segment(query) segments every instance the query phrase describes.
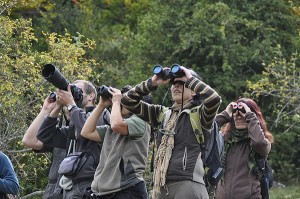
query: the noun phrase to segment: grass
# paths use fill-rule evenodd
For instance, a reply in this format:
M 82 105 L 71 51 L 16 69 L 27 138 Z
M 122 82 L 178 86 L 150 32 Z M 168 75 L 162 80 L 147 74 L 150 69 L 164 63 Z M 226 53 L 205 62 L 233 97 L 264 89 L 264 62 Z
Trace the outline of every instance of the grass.
M 272 199 L 300 199 L 300 184 L 296 185 L 294 185 L 283 187 L 285 188 L 276 187 L 272 187 L 269 191 L 269 198 Z

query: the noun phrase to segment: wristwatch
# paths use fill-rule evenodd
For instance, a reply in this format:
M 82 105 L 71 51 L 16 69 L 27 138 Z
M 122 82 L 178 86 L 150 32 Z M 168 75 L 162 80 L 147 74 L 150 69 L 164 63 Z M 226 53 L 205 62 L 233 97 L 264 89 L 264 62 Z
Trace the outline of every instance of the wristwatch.
M 69 112 L 74 108 L 78 106 L 74 105 L 71 104 L 70 106 L 69 104 L 67 108 Z

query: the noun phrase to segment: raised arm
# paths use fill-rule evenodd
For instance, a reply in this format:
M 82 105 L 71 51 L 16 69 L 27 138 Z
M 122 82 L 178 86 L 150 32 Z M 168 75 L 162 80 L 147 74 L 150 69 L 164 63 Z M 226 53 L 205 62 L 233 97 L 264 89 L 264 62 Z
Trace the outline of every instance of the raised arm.
M 91 114 L 87 119 L 81 131 L 81 136 L 94 141 L 98 141 L 99 142 L 104 140 L 100 137 L 100 136 L 96 130 L 99 118 L 101 115 L 105 110 L 111 103 L 112 102 L 108 99 L 105 99 L 101 97 L 100 96 L 100 100 L 98 104 Z
M 203 100 L 203 105 L 201 110 L 200 108 L 201 119 L 201 123 L 202 127 L 206 130 L 209 130 L 214 120 L 221 103 L 221 98 L 216 91 L 202 81 L 195 77 L 190 77 L 185 84 L 186 87 L 194 91 L 198 94 L 199 94 L 201 99 Z
M 159 123 L 158 118 L 160 114 L 164 107 L 160 105 L 156 105 L 150 104 L 147 103 L 142 101 L 142 98 L 147 95 L 152 91 L 156 90 L 158 85 L 157 81 L 153 80 L 153 76 L 152 78 L 142 82 L 124 94 L 122 99 L 121 100 L 122 105 L 124 106 L 133 113 L 148 123 L 152 125 L 157 126 Z
M 122 135 L 127 135 L 129 134 L 128 129 L 128 125 L 124 120 L 122 115 L 122 111 L 123 113 L 127 111 L 129 114 L 129 111 L 124 109 L 123 111 L 121 108 L 121 101 L 122 95 L 120 90 L 113 88 L 112 87 L 109 91 L 112 95 L 112 101 L 111 120 L 111 127 L 113 131 Z
M 43 143 L 39 140 L 37 138 L 38 129 L 39 129 L 42 123 L 44 118 L 52 111 L 56 104 L 53 100 L 51 100 L 49 96 L 44 100 L 43 106 L 40 112 L 31 124 L 26 131 L 25 135 L 23 136 L 22 143 L 27 147 L 31 148 L 35 150 L 41 150 L 43 147 Z

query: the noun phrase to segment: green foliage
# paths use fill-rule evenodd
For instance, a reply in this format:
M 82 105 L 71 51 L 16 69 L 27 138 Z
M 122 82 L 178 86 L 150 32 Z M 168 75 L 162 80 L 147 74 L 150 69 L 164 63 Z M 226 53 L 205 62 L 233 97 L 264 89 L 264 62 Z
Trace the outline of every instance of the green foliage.
M 286 128 L 291 128 L 295 125 L 299 125 L 300 121 L 300 112 L 299 108 L 300 102 L 300 93 L 299 89 L 300 85 L 300 67 L 297 63 L 300 57 L 298 53 L 293 53 L 289 59 L 284 58 L 282 54 L 281 48 L 279 45 L 276 51 L 276 55 L 271 63 L 266 65 L 263 72 L 260 76 L 259 80 L 255 82 L 248 81 L 248 87 L 253 91 L 252 94 L 256 96 L 271 96 L 276 99 L 276 109 L 272 112 L 276 118 L 273 125 L 277 126 L 279 124 L 285 125 Z
M 299 158 L 300 150 L 296 147 L 290 147 L 298 145 L 300 136 L 299 136 L 300 112 L 299 108 L 300 102 L 300 94 L 299 90 L 300 84 L 300 68 L 298 63 L 300 58 L 298 53 L 293 53 L 289 59 L 283 57 L 280 46 L 279 45 L 276 51 L 276 55 L 270 64 L 265 65 L 265 71 L 259 76 L 259 80 L 254 82 L 248 81 L 248 86 L 252 91 L 252 95 L 261 98 L 267 98 L 273 101 L 273 106 L 269 108 L 269 118 L 273 118 L 270 122 L 270 128 L 277 132 L 275 136 L 275 143 L 272 149 L 271 158 L 273 166 L 275 170 L 275 178 L 282 181 L 291 181 L 291 179 L 295 179 L 296 174 L 295 172 L 300 163 Z
M 135 84 L 152 76 L 153 65 L 160 64 L 168 67 L 176 63 L 192 68 L 202 76 L 205 81 L 219 92 L 223 101 L 221 110 L 231 101 L 242 95 L 254 96 L 262 108 L 269 127 L 275 136 L 275 141 L 270 157 L 275 173 L 276 180 L 291 180 L 294 170 L 299 164 L 299 150 L 294 148 L 299 140 L 299 73 L 299 53 L 294 53 L 300 50 L 299 23 L 299 1 L 295 0 L 284 1 L 278 0 L 254 1 L 247 0 L 235 1 L 231 0 L 215 1 L 200 0 L 154 1 L 108 0 L 65 1 L 55 0 L 6 0 L 0 2 L 0 95 L 0 131 L 1 135 L 0 148 L 9 154 L 16 166 L 22 185 L 21 196 L 36 190 L 43 190 L 46 183 L 45 173 L 49 160 L 49 155 L 31 153 L 22 147 L 21 139 L 26 129 L 41 107 L 42 101 L 50 91 L 56 90 L 40 76 L 41 68 L 46 63 L 54 63 L 70 82 L 76 79 L 89 79 L 98 86 L 104 84 L 120 88 L 127 84 Z M 153 93 L 155 103 L 161 103 L 167 88 L 163 87 Z M 163 104 L 171 105 L 169 94 Z
M 261 7 L 261 2 L 244 1 L 240 2 L 222 1 L 224 2 L 198 1 L 189 0 L 191 1 L 151 1 L 150 11 L 139 20 L 138 31 L 135 35 L 135 40 L 130 49 L 129 62 L 134 60 L 142 65 L 153 65 L 159 63 L 165 66 L 170 66 L 174 63 L 178 63 L 194 69 L 203 77 L 205 81 L 218 90 L 221 94 L 226 105 L 229 100 L 234 100 L 246 91 L 246 80 L 251 78 L 253 75 L 261 73 L 264 67 L 262 64 L 263 60 L 268 61 L 273 57 L 274 50 L 274 46 L 279 43 L 284 44 L 284 49 L 295 50 L 297 43 L 291 43 L 287 36 L 295 41 L 299 39 L 297 31 L 297 22 L 299 19 L 287 12 L 290 8 L 288 4 L 280 3 L 276 0 L 270 1 L 265 5 Z M 276 10 L 269 11 L 269 5 L 276 6 Z M 279 10 L 285 10 L 280 14 L 281 20 L 277 19 Z M 286 35 L 276 36 L 278 32 Z M 287 23 L 290 31 L 286 32 Z M 252 11 L 257 10 L 258 14 Z
M 21 142 L 23 136 L 30 123 L 40 110 L 42 103 L 51 90 L 57 89 L 42 79 L 41 72 L 42 66 L 47 63 L 52 63 L 56 65 L 69 82 L 79 79 L 88 79 L 92 68 L 99 66 L 95 60 L 84 58 L 85 50 L 94 47 L 95 43 L 91 40 L 85 39 L 82 35 L 72 36 L 67 32 L 63 35 L 52 33 L 44 33 L 48 47 L 46 51 L 39 52 L 32 49 L 32 42 L 39 42 L 34 35 L 30 20 L 20 19 L 13 20 L 6 16 L 0 16 L 0 24 L 4 27 L 0 29 L 0 39 L 1 43 L 0 54 L 0 69 L 0 91 L 1 95 L 0 104 L 0 113 L 1 117 L 0 124 L 0 150 L 2 150 L 10 156 L 17 171 L 21 186 L 21 190 L 20 195 L 25 195 L 37 190 L 43 190 L 47 182 L 46 176 L 49 163 L 49 155 L 32 153 L 31 150 L 25 149 Z
M 297 169 L 295 168 L 299 168 L 300 162 L 300 155 L 299 157 L 300 152 L 299 148 L 295 147 L 291 147 L 293 146 L 297 146 L 299 143 L 300 139 L 299 132 L 298 134 L 299 128 L 298 131 L 290 131 L 285 133 L 279 132 L 275 133 L 275 143 L 273 144 L 269 159 L 270 159 L 270 164 L 271 164 L 274 171 L 274 177 L 275 181 L 280 182 L 288 182 L 292 184 L 296 183 L 297 177 Z M 298 178 L 300 177 L 299 175 Z
M 275 187 L 270 189 L 269 194 L 270 194 L 269 197 L 271 199 L 293 199 L 300 198 L 300 186 L 299 184 L 300 183 L 289 186 L 283 187 Z

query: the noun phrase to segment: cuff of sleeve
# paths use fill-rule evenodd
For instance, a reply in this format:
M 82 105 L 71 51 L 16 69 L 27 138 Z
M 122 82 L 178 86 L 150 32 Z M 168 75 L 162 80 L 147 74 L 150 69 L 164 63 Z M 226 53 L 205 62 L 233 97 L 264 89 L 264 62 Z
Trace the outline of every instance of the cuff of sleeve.
M 152 85 L 152 81 L 150 77 L 146 82 L 147 87 L 149 90 L 150 91 L 155 91 L 158 87 L 159 86 L 154 86 Z
M 224 112 L 223 110 L 221 114 L 225 116 L 229 121 L 231 120 L 231 116 L 228 114 L 226 110 L 224 110 Z
M 245 112 L 245 121 L 249 123 L 253 118 L 257 118 L 256 117 L 255 113 L 251 112 L 247 112 L 246 114 Z
M 191 89 L 193 85 L 195 82 L 195 80 L 201 81 L 199 79 L 195 77 L 192 77 L 186 81 L 185 86 L 187 88 Z
M 45 120 L 52 121 L 52 122 L 57 121 L 58 121 L 58 118 L 56 117 L 51 117 L 49 113 L 45 118 Z

